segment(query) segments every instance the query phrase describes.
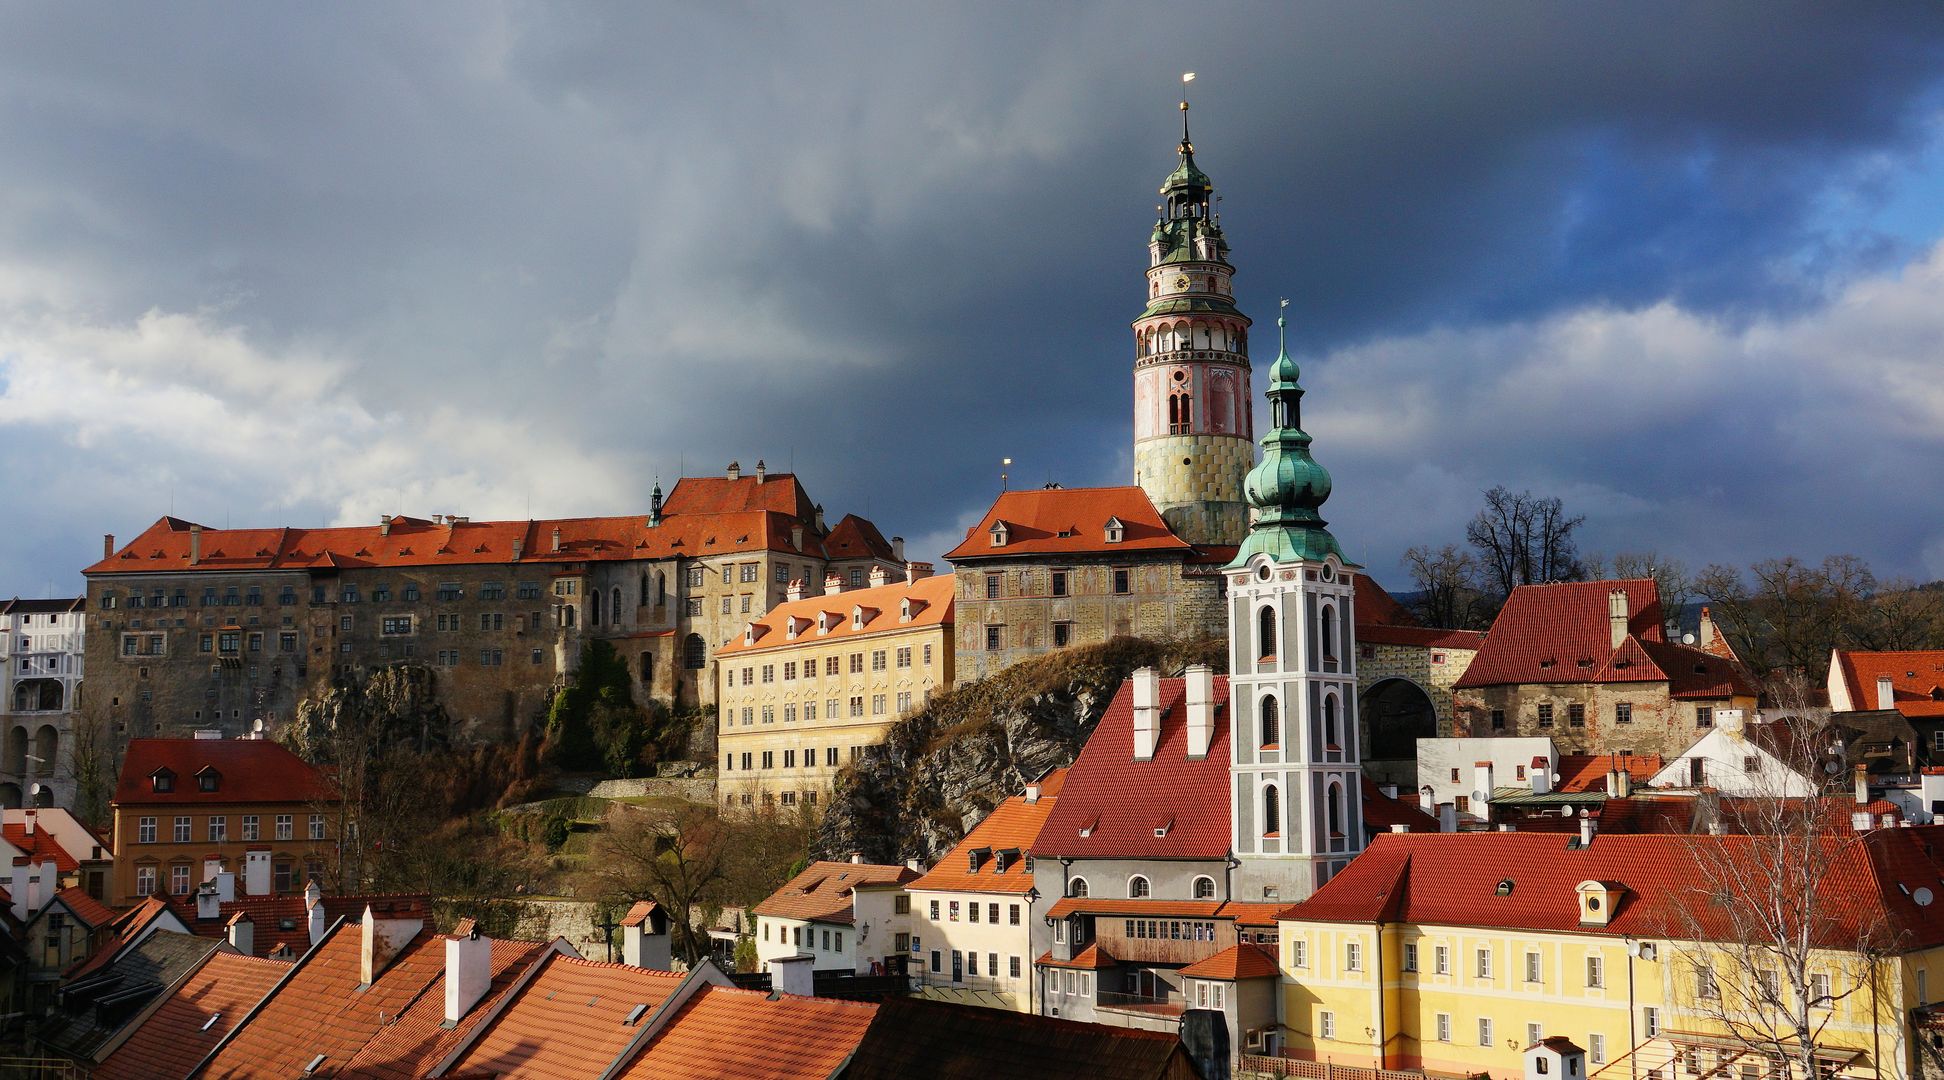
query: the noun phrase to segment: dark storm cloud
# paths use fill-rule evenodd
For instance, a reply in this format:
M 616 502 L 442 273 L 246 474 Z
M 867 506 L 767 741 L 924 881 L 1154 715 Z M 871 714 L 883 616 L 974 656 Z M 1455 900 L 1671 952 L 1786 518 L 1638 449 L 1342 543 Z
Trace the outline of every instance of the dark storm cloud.
M 1830 234 L 1816 207 L 1934 141 L 1944 20 L 1933 6 L 1557 5 L 1052 6 L 660 9 L 470 5 L 340 8 L 17 9 L 0 19 L 0 377 L 10 505 L 44 508 L 0 550 L 0 565 L 30 584 L 87 561 L 101 531 L 135 529 L 163 511 L 255 522 L 363 518 L 381 508 L 503 514 L 640 510 L 650 475 L 715 470 L 732 457 L 794 466 L 833 511 L 865 508 L 887 528 L 938 545 L 988 499 L 1003 455 L 1023 482 L 1118 483 L 1127 475 L 1128 320 L 1138 309 L 1153 186 L 1172 165 L 1178 71 L 1194 69 L 1198 156 L 1218 182 L 1261 362 L 1275 295 L 1291 296 L 1292 347 L 1317 358 L 1319 451 L 1341 477 L 1336 512 L 1380 571 L 1411 540 L 1449 534 L 1476 489 L 1519 474 L 1586 497 L 1607 546 L 1646 546 L 1626 508 L 1697 484 L 1686 456 L 1587 445 L 1573 427 L 1496 422 L 1495 445 L 1443 463 L 1406 511 L 1385 498 L 1455 424 L 1434 409 L 1381 437 L 1342 421 L 1343 446 L 1330 447 L 1332 390 L 1351 414 L 1427 392 L 1488 412 L 1504 404 L 1478 392 L 1519 360 L 1463 348 L 1463 378 L 1415 347 L 1440 327 L 1485 335 L 1583 310 L 1644 309 L 1666 300 L 1699 320 L 1790 320 L 1857 276 L 1892 273 L 1934 238 Z M 1668 385 L 1651 411 L 1734 432 L 1722 412 L 1796 409 L 1803 396 L 1717 381 L 1691 402 Z M 1759 521 L 1786 481 L 1757 455 L 1719 455 L 1714 483 Z M 1397 339 L 1386 388 L 1334 369 Z M 185 354 L 220 355 L 245 378 L 195 377 Z M 192 423 L 115 417 L 173 400 Z M 1800 526 L 1811 550 L 1852 542 L 1826 523 Z

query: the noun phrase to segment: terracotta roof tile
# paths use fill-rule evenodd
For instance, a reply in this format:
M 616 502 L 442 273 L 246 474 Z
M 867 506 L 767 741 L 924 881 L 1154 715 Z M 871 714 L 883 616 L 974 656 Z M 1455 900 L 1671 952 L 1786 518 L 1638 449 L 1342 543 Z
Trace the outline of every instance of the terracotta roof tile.
M 851 889 L 863 884 L 903 884 L 919 878 L 918 872 L 902 865 L 863 864 L 835 861 L 817 861 L 807 867 L 753 909 L 755 915 L 848 924 L 853 921 Z
M 637 926 L 647 922 L 658 906 L 653 900 L 641 900 L 634 903 L 621 921 L 619 925 L 623 927 Z
M 1587 682 L 1603 667 L 1614 651 L 1608 614 L 1608 595 L 1612 589 L 1624 589 L 1629 598 L 1628 634 L 1645 641 L 1664 641 L 1661 608 L 1656 584 L 1650 578 L 1521 586 L 1514 589 L 1457 687 L 1468 688 L 1510 684 Z
M 1097 943 L 1092 943 L 1070 959 L 1064 960 L 1055 958 L 1050 950 L 1035 961 L 1036 965 L 1049 967 L 1094 970 L 1107 969 L 1115 966 L 1120 962 Z
M 1354 631 L 1358 644 L 1385 644 L 1459 650 L 1476 650 L 1481 648 L 1486 635 L 1479 631 L 1451 630 L 1403 626 L 1369 625 L 1359 623 Z
M 445 986 L 443 971 L 403 1013 L 385 1025 L 337 1074 L 341 1076 L 387 1080 L 414 1080 L 449 1053 L 488 1014 L 521 973 L 535 960 L 546 945 L 536 942 L 494 939 L 490 941 L 490 980 L 486 994 L 451 1029 L 444 1026 Z M 434 939 L 427 946 L 439 950 L 443 961 L 443 939 Z
M 511 1078 L 599 1077 L 638 1033 L 637 1027 L 624 1023 L 637 1006 L 647 1006 L 644 1016 L 677 990 L 683 976 L 576 958 L 560 954 L 548 954 L 538 975 L 514 992 L 503 1009 L 447 1071 L 454 1076 L 477 1074 Z
M 1878 679 L 1888 677 L 1891 681 L 1894 707 L 1905 717 L 1944 717 L 1944 650 L 1919 650 L 1868 652 L 1856 650 L 1835 650 L 1832 661 L 1848 694 L 1851 711 L 1872 711 L 1878 708 Z
M 1171 530 L 1141 487 L 1027 489 L 1002 493 L 978 523 L 969 530 L 964 541 L 945 555 L 948 560 L 1058 553 L 1065 554 L 1168 550 L 1188 553 L 1194 549 Z M 1123 540 L 1109 544 L 1105 532 L 1110 517 L 1123 525 Z M 1002 521 L 1008 530 L 1007 542 L 1001 547 L 992 544 L 992 529 Z
M 951 624 L 954 610 L 954 578 L 950 574 L 927 576 L 909 584 L 901 580 L 886 585 L 806 598 L 780 604 L 749 624 L 755 641 L 745 645 L 746 634 L 737 634 L 717 649 L 718 658 L 757 653 L 773 648 L 809 645 L 888 632 Z M 860 606 L 866 609 L 866 620 L 861 627 L 852 627 L 853 610 Z M 821 635 L 816 629 L 818 618 L 826 613 L 831 627 Z M 903 620 L 903 603 L 910 599 L 915 609 L 909 621 Z M 799 629 L 793 641 L 788 631 L 791 620 L 798 620 Z
M 1627 772 L 1634 783 L 1642 784 L 1662 770 L 1664 763 L 1660 755 L 1578 754 L 1561 754 L 1557 760 L 1558 782 L 1554 789 L 1564 795 L 1606 790 L 1607 773 L 1617 770 Z
M 1147 1031 L 909 998 L 894 998 L 883 1003 L 844 1074 L 846 1080 L 903 1080 L 914 1075 L 914 1063 L 922 1063 L 926 1080 L 986 1080 L 990 1078 L 1087 1077 L 1096 1080 L 1153 1080 L 1158 1077 L 1196 1075 L 1175 1031 Z
M 121 806 L 317 802 L 331 798 L 332 791 L 321 772 L 278 743 L 270 740 L 236 739 L 219 740 L 138 738 L 129 742 L 113 803 Z M 196 774 L 211 766 L 220 774 L 216 791 L 202 791 Z M 173 773 L 173 790 L 164 793 L 153 790 L 152 776 L 164 768 Z
M 1395 825 L 1404 825 L 1413 831 L 1436 831 L 1440 828 L 1438 820 L 1415 805 L 1387 796 L 1370 777 L 1361 776 L 1361 792 L 1363 821 L 1367 830 L 1388 831 Z
M 894 557 L 893 549 L 873 523 L 855 515 L 846 514 L 823 538 L 825 557 L 831 560 L 844 560 L 870 558 L 891 561 Z
M 1179 970 L 1179 975 L 1198 978 L 1233 981 L 1243 979 L 1278 977 L 1280 973 L 1275 959 L 1256 944 L 1242 942 Z
M 56 863 L 57 869 L 61 874 L 71 874 L 79 868 L 77 856 L 66 849 L 52 832 L 44 828 L 37 828 L 31 836 L 27 833 L 25 822 L 0 824 L 0 837 L 36 864 L 51 859 Z
M 292 969 L 289 963 L 253 958 L 219 950 L 214 952 L 91 1074 L 97 1080 L 139 1080 L 161 1076 L 183 1077 Z
M 1386 627 L 1398 629 L 1421 628 L 1420 620 L 1366 573 L 1355 573 L 1353 577 L 1353 603 L 1359 640 L 1364 639 L 1366 627 Z
M 753 473 L 733 480 L 726 477 L 683 477 L 678 480 L 662 504 L 664 517 L 682 515 L 708 515 L 754 511 L 767 511 L 805 520 L 814 517 L 815 509 L 794 473 L 768 473 L 760 482 Z
M 69 886 L 59 889 L 55 895 L 91 930 L 112 924 L 118 916 L 116 912 L 88 895 L 81 888 Z
M 1010 797 L 1000 804 L 925 874 L 907 885 L 907 891 L 942 891 L 1023 894 L 1033 887 L 1033 876 L 1027 872 L 1025 858 L 1058 798 L 1046 792 L 1061 789 L 1067 770 L 1057 770 L 1041 781 L 1042 793 L 1036 803 L 1028 803 L 1023 795 Z M 1020 855 L 1000 870 L 994 854 L 1011 850 Z M 971 869 L 971 854 L 984 848 L 988 851 L 977 870 Z
M 756 991 L 709 985 L 698 989 L 645 1048 L 618 1073 L 620 1080 L 789 1080 L 831 1076 L 854 1051 L 877 1011 L 876 1004 L 787 995 L 775 997 Z

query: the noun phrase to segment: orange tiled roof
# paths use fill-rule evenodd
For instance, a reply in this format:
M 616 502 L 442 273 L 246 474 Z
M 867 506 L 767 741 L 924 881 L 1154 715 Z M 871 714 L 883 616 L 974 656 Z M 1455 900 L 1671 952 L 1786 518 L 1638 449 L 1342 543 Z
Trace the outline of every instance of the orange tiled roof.
M 244 897 L 222 903 L 215 919 L 198 919 L 193 898 L 176 909 L 179 917 L 199 936 L 226 937 L 229 923 L 238 914 L 248 914 L 253 924 L 253 954 L 260 956 L 272 955 L 285 946 L 291 955 L 302 955 L 310 946 L 309 913 L 303 893 Z M 426 916 L 431 902 L 426 894 L 357 894 L 353 895 L 327 895 L 320 897 L 326 927 L 341 917 L 358 920 L 369 905 L 382 917 Z
M 663 503 L 664 517 L 682 515 L 706 515 L 758 511 L 776 513 L 803 520 L 814 517 L 815 509 L 794 473 L 770 473 L 759 481 L 753 473 L 734 480 L 721 476 L 679 478 Z
M 346 921 L 325 939 L 216 1054 L 201 1076 L 215 1080 L 298 1076 L 317 1054 L 325 1055 L 324 1075 L 337 1072 L 388 1024 L 394 1021 L 443 973 L 444 957 L 441 939 L 422 929 L 367 987 L 360 989 L 362 938 L 360 926 Z
M 91 1074 L 97 1080 L 139 1080 L 160 1076 L 186 1076 L 292 968 L 285 962 L 253 958 L 218 950 L 168 996 Z
M 107 926 L 117 919 L 118 913 L 88 895 L 81 888 L 69 886 L 58 890 L 56 896 L 78 918 L 91 929 Z
M 774 997 L 762 992 L 710 985 L 699 988 L 643 1050 L 616 1074 L 622 1080 L 791 1080 L 795 1078 L 832 1076 L 857 1047 L 878 1008 L 874 1004 L 790 995 Z
M 1055 958 L 1050 950 L 1035 961 L 1036 965 L 1061 968 L 1070 968 L 1086 970 L 1098 970 L 1115 966 L 1119 961 L 1096 943 L 1089 945 L 1081 952 L 1068 961 Z
M 130 942 L 141 936 L 154 922 L 172 910 L 164 900 L 150 895 L 134 906 L 119 913 L 109 924 L 109 939 L 96 945 L 88 957 L 71 968 L 64 976 L 71 981 L 104 967 Z
M 1878 708 L 1877 680 L 1886 677 L 1891 679 L 1894 707 L 1905 717 L 1944 717 L 1944 650 L 1920 650 L 1869 652 L 1857 650 L 1835 650 L 1834 660 L 1854 711 L 1872 711 Z
M 280 744 L 266 739 L 198 739 L 138 738 L 129 742 L 113 802 L 115 806 L 262 803 L 316 803 L 333 798 L 333 792 L 321 772 Z M 201 791 L 197 773 L 212 767 L 219 775 L 216 791 Z M 153 776 L 165 768 L 173 775 L 172 791 L 155 792 Z
M 443 972 L 431 982 L 415 1002 L 360 1049 L 337 1075 L 378 1080 L 414 1080 L 449 1053 L 493 1008 L 508 989 L 547 946 L 537 942 L 494 939 L 490 941 L 490 979 L 487 993 L 451 1029 L 444 1026 L 445 989 Z M 443 938 L 428 943 L 443 956 Z
M 1591 791 L 1605 791 L 1607 773 L 1616 770 L 1627 772 L 1634 784 L 1642 784 L 1662 770 L 1664 763 L 1659 754 L 1637 755 L 1601 754 L 1597 755 L 1563 754 L 1558 757 L 1559 782 L 1554 789 L 1563 794 L 1575 794 Z
M 1279 970 L 1275 959 L 1256 944 L 1242 942 L 1179 970 L 1180 975 L 1199 978 L 1231 981 L 1246 979 L 1279 976 Z
M 636 926 L 645 923 L 656 909 L 658 904 L 651 900 L 641 900 L 634 903 L 624 917 L 619 925 L 623 927 Z
M 1053 806 L 1068 771 L 1060 768 L 1041 781 L 1041 793 L 1036 803 L 1028 803 L 1024 795 L 1012 796 L 1000 804 L 925 874 L 907 885 L 907 891 L 955 891 L 1022 895 L 1034 886 L 1032 875 L 1026 871 L 1026 856 Z M 1000 872 L 993 854 L 1014 849 L 1016 857 Z M 976 870 L 971 869 L 970 854 L 981 849 L 990 849 Z
M 1190 554 L 1194 548 L 1171 530 L 1141 487 L 1126 487 L 1031 489 L 1002 493 L 977 525 L 968 530 L 964 541 L 944 556 L 949 560 L 1041 554 L 1113 553 L 1127 551 L 1177 551 Z M 1105 531 L 1110 517 L 1123 525 L 1123 539 L 1116 543 L 1107 543 Z M 1006 545 L 992 545 L 992 528 L 1003 521 L 1009 531 Z
M 749 625 L 755 636 L 752 644 L 745 644 L 746 634 L 738 634 L 717 649 L 718 658 L 760 652 L 774 648 L 820 643 L 893 631 L 951 624 L 954 610 L 954 577 L 943 573 L 908 583 L 901 581 L 881 586 L 812 597 L 780 604 Z M 864 625 L 854 628 L 851 623 L 854 608 L 866 608 Z M 909 621 L 902 620 L 902 603 L 908 598 L 917 607 Z M 831 627 L 821 635 L 816 630 L 817 620 L 827 612 Z M 799 628 L 793 641 L 787 629 L 793 619 Z
M 31 836 L 26 832 L 26 826 L 24 822 L 0 825 L 0 837 L 20 851 L 36 864 L 51 859 L 56 863 L 57 869 L 62 874 L 72 873 L 78 869 L 79 863 L 76 856 L 68 851 L 58 840 L 52 832 L 44 828 L 37 828 Z
M 873 523 L 856 515 L 846 514 L 830 531 L 823 541 L 827 559 L 834 560 L 872 558 L 890 561 L 894 556 L 893 549 Z
M 918 872 L 902 865 L 863 864 L 833 861 L 814 862 L 753 909 L 755 915 L 848 924 L 853 921 L 851 891 L 856 886 L 867 884 L 904 884 L 918 877 Z
M 637 1006 L 647 1006 L 643 1018 L 678 989 L 683 976 L 549 953 L 537 975 L 511 995 L 501 1011 L 447 1070 L 447 1076 L 556 1077 L 600 1077 L 638 1033 L 638 1027 L 623 1023 Z
M 1233 917 L 1238 926 L 1275 927 L 1277 914 L 1287 905 L 1279 903 L 1243 902 L 1231 901 L 1224 904 L 1219 914 L 1223 917 Z

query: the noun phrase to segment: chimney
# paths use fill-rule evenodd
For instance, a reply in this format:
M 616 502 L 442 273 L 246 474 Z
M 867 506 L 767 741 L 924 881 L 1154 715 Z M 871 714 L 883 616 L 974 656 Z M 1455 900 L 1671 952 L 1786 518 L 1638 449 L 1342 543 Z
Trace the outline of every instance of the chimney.
M 1457 821 L 1455 803 L 1439 803 L 1437 809 L 1440 833 L 1455 833 L 1457 829 Z
M 1859 809 L 1852 813 L 1852 825 L 1854 830 L 1860 832 L 1869 831 L 1873 826 L 1873 819 L 1867 811 Z
M 1707 826 L 1707 831 L 1710 836 L 1721 836 L 1726 835 L 1726 824 L 1718 820 L 1710 822 Z
M 1424 813 L 1435 816 L 1437 811 L 1434 792 L 1431 787 L 1427 786 L 1420 789 L 1418 796 L 1419 807 Z
M 204 857 L 201 875 L 199 879 L 199 883 L 212 883 L 223 868 L 222 857 L 218 854 L 209 854 Z
M 379 529 L 381 537 L 388 537 L 391 524 L 389 516 L 381 514 L 379 518 Z
M 1579 843 L 1582 848 L 1589 847 L 1593 840 L 1595 833 L 1595 825 L 1588 810 L 1582 809 L 1579 813 Z
M 849 853 L 849 862 L 854 865 L 861 865 L 864 861 L 863 855 L 861 851 L 853 851 Z
M 1214 688 L 1212 667 L 1198 663 L 1185 669 L 1186 695 L 1186 716 L 1188 743 L 1188 758 L 1198 760 L 1207 756 L 1214 732 L 1213 703 Z
M 790 530 L 790 539 L 792 549 L 799 552 L 803 551 L 804 539 L 804 530 L 801 523 L 792 523 Z
M 791 601 L 798 601 L 804 598 L 805 590 L 803 579 L 793 577 L 786 587 L 786 600 Z
M 814 505 L 814 521 L 815 529 L 820 533 L 824 533 L 826 529 L 824 509 L 820 504 Z
M 37 877 L 38 885 L 34 893 L 35 907 L 36 911 L 46 906 L 60 888 L 58 864 L 51 858 L 41 862 Z
M 1699 648 L 1710 651 L 1720 636 L 1717 626 L 1712 618 L 1709 606 L 1705 605 L 1700 610 L 1697 641 Z
M 1158 742 L 1160 725 L 1159 686 L 1160 681 L 1158 671 L 1151 667 L 1143 667 L 1133 672 L 1134 758 L 1138 761 L 1152 760 Z
M 415 914 L 398 917 L 381 917 L 368 902 L 363 913 L 361 927 L 360 980 L 363 985 L 370 985 L 423 927 L 423 918 Z
M 1033 805 L 1037 803 L 1041 796 L 1042 786 L 1037 782 L 1026 785 L 1024 796 L 1024 801 L 1029 805 Z
M 881 565 L 873 565 L 868 576 L 870 586 L 874 588 L 888 584 L 888 571 Z
M 561 539 L 562 535 L 561 530 L 557 525 L 552 529 L 551 536 L 551 551 L 556 554 L 561 550 Z
M 899 536 L 893 536 L 890 541 L 893 555 L 893 560 L 901 563 L 905 561 L 905 542 L 903 537 Z
M 929 562 L 910 561 L 905 563 L 905 579 L 908 584 L 932 576 L 934 569 L 933 564 Z
M 321 889 L 314 879 L 307 884 L 303 894 L 307 913 L 307 928 L 309 941 L 314 944 L 321 940 L 327 928 L 326 914 L 321 902 Z
M 760 485 L 766 481 L 766 465 L 763 459 L 759 459 L 756 465 L 754 476 L 756 484 Z
M 1870 796 L 1867 764 L 1859 763 L 1854 766 L 1853 775 L 1853 788 L 1855 801 L 1858 806 L 1867 806 L 1871 800 Z
M 1399 795 L 1399 786 L 1394 783 L 1387 783 L 1380 786 L 1380 791 L 1389 799 L 1396 800 Z
M 1491 814 L 1490 803 L 1494 790 L 1493 781 L 1493 765 L 1490 760 L 1474 762 L 1474 789 L 1472 793 L 1473 810 L 1481 820 L 1490 821 Z
M 199 564 L 201 556 L 201 539 L 202 527 L 198 524 L 191 524 L 189 542 L 189 563 L 193 566 Z
M 107 559 L 112 557 L 114 553 L 114 534 L 111 533 L 103 535 L 103 559 Z
M 198 922 L 212 921 L 220 918 L 220 904 L 215 883 L 206 880 L 198 888 L 195 894 L 196 916 Z
M 234 872 L 226 870 L 219 870 L 214 879 L 218 900 L 222 903 L 233 902 L 236 898 L 236 891 L 235 887 L 236 877 Z
M 483 999 L 491 985 L 491 940 L 480 935 L 472 918 L 462 919 L 453 934 L 445 937 L 444 1018 L 447 1028 L 456 1027 L 469 1011 Z
M 524 537 L 514 537 L 511 542 L 511 560 L 517 562 L 521 560 L 524 552 Z
M 727 479 L 731 481 L 738 481 L 741 477 L 741 468 L 739 462 L 733 461 L 728 465 L 726 472 Z
M 815 957 L 809 953 L 773 958 L 768 962 L 772 979 L 773 993 L 808 997 L 814 995 L 813 967 Z
M 238 911 L 230 919 L 226 927 L 226 936 L 230 946 L 245 956 L 254 955 L 254 924 L 247 912 Z
M 37 818 L 37 810 L 33 808 L 26 808 L 23 813 L 23 824 L 24 834 L 28 837 L 34 836 L 36 832 Z
M 923 873 L 925 869 L 921 861 L 916 858 L 912 858 L 905 861 L 906 867 L 914 872 Z
M 271 891 L 271 853 L 267 850 L 252 849 L 246 852 L 243 882 L 245 892 L 252 896 L 262 896 L 269 895 Z
M 1394 833 L 1409 833 L 1409 827 L 1407 824 L 1399 823 L 1395 823 L 1390 826 L 1390 831 Z
M 1609 591 L 1610 646 L 1617 649 L 1628 637 L 1628 624 L 1630 615 L 1628 594 L 1624 588 L 1615 588 Z
M 1616 769 L 1614 775 L 1614 787 L 1610 789 L 1610 795 L 1620 798 L 1629 798 L 1632 794 L 1631 777 L 1629 771 L 1624 769 Z
M 1890 710 L 1895 708 L 1894 686 L 1890 676 L 1881 676 L 1876 681 L 1876 708 L 1880 710 Z
M 832 572 L 826 575 L 824 583 L 823 595 L 834 595 L 842 592 L 842 579 L 839 574 Z
M 30 859 L 22 855 L 14 860 L 9 889 L 12 902 L 12 910 L 15 920 L 24 924 L 33 913 L 30 904 L 31 881 L 33 872 Z

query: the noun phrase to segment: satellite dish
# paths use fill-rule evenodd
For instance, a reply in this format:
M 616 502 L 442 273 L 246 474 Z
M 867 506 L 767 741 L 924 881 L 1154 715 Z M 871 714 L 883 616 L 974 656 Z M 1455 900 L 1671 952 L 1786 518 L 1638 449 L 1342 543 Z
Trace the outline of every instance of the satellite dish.
M 1823 767 L 1825 772 L 1832 775 L 1836 774 L 1839 770 L 1839 766 L 1837 762 L 1833 761 L 1826 761 Z
M 1928 906 L 1933 902 L 1934 894 L 1926 887 L 1919 887 L 1913 892 L 1912 897 L 1915 903 L 1919 906 Z
M 1691 633 L 1683 634 L 1682 641 L 1683 644 L 1691 646 L 1695 644 L 1696 640 L 1695 635 Z
M 44 788 L 40 782 L 35 782 L 30 785 L 30 794 L 38 798 Z

